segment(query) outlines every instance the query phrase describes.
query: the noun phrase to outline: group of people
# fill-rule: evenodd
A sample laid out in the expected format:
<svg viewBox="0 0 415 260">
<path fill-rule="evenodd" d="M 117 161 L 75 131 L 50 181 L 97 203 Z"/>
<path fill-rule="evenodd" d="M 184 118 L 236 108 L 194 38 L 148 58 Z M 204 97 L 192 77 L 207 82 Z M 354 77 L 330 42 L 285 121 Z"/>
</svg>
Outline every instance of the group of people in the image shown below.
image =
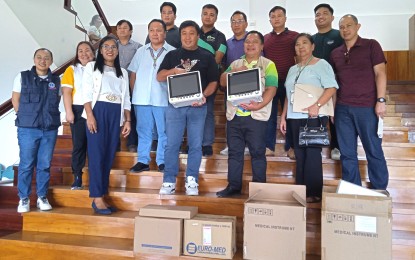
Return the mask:
<svg viewBox="0 0 415 260">
<path fill-rule="evenodd" d="M 135 145 L 139 160 L 129 171 L 138 172 L 149 170 L 151 146 L 157 144 L 156 161 L 159 171 L 163 172 L 163 182 L 159 194 L 173 194 L 176 189 L 176 178 L 179 171 L 179 155 L 185 131 L 187 135 L 188 154 L 185 182 L 186 195 L 198 195 L 198 177 L 202 156 L 212 156 L 215 129 L 214 102 L 218 87 L 226 88 L 228 73 L 260 67 L 263 102 L 251 102 L 235 106 L 229 101 L 226 105 L 226 131 L 228 162 L 228 186 L 217 193 L 218 198 L 241 194 L 244 157 L 247 147 L 251 157 L 253 182 L 266 182 L 267 161 L 266 155 L 274 152 L 276 140 L 278 100 L 282 107 L 280 130 L 286 137 L 286 148 L 293 151 L 296 159 L 295 182 L 306 186 L 308 202 L 320 202 L 323 183 L 321 147 L 299 147 L 299 128 L 305 125 L 316 126 L 330 122 L 333 160 L 341 153 L 342 179 L 361 185 L 357 154 L 357 136 L 361 139 L 368 161 L 368 173 L 373 189 L 386 189 L 388 181 L 388 172 L 381 145 L 382 139 L 377 136 L 377 121 L 386 114 L 385 94 L 386 88 L 385 58 L 378 41 L 361 38 L 358 34 L 360 26 L 356 17 L 350 14 L 344 15 L 339 22 L 339 30 L 332 29 L 334 8 L 327 4 L 319 4 L 314 10 L 318 32 L 314 35 L 292 31 L 286 28 L 286 9 L 280 6 L 273 7 L 268 13 L 272 31 L 264 36 L 260 31 L 246 31 L 248 25 L 246 13 L 235 11 L 229 19 L 234 36 L 227 40 L 214 26 L 218 16 L 218 8 L 211 4 L 204 5 L 201 12 L 202 27 L 194 21 L 186 20 L 178 27 L 174 24 L 176 17 L 176 5 L 165 1 L 160 7 L 161 19 L 152 19 L 148 25 L 148 35 L 144 47 L 131 39 L 133 28 L 129 21 L 122 20 L 117 23 L 117 37 L 107 36 L 100 40 L 96 58 L 90 42 L 81 42 L 77 45 L 75 63 L 66 70 L 61 81 L 51 74 L 49 67 L 52 63 L 52 52 L 43 48 L 36 51 L 34 57 L 35 66 L 31 70 L 20 73 L 16 78 L 13 89 L 13 105 L 16 112 L 21 161 L 19 166 L 18 183 L 20 201 L 17 212 L 30 211 L 30 183 L 34 167 L 36 166 L 38 206 L 42 211 L 52 209 L 46 198 L 50 164 L 58 128 L 60 124 L 58 105 L 62 91 L 67 119 L 71 126 L 73 142 L 72 167 L 74 178 L 72 189 L 82 189 L 82 170 L 88 153 L 89 187 L 93 210 L 100 214 L 110 214 L 117 210 L 105 200 L 109 184 L 109 174 L 119 143 L 120 134 L 126 137 L 136 132 L 139 136 L 128 145 Z M 168 103 L 167 76 L 199 70 L 203 93 L 202 99 L 189 106 L 177 108 Z M 299 112 L 294 112 L 292 99 L 296 84 L 306 84 L 325 89 L 317 102 Z M 336 104 L 334 118 L 320 113 L 319 109 L 332 99 Z"/>
</svg>

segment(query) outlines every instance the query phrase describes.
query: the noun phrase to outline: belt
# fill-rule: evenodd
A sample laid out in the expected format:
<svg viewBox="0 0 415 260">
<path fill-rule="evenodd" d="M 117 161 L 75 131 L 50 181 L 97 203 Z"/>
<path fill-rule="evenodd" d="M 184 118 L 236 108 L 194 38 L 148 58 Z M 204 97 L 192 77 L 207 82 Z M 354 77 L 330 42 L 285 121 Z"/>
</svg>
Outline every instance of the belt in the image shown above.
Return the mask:
<svg viewBox="0 0 415 260">
<path fill-rule="evenodd" d="M 105 102 L 121 104 L 121 97 L 117 95 L 113 94 L 101 94 L 100 96 L 99 94 L 97 101 L 101 101 Z"/>
</svg>

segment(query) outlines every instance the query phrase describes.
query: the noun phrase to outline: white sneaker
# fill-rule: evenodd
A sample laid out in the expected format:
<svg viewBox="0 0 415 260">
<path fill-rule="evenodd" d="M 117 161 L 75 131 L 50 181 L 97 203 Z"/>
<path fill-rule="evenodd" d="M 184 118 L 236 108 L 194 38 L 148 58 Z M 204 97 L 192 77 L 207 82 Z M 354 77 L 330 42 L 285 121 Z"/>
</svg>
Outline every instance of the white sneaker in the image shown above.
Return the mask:
<svg viewBox="0 0 415 260">
<path fill-rule="evenodd" d="M 22 213 L 29 212 L 30 210 L 30 199 L 28 198 L 23 198 L 25 199 L 20 199 L 19 204 L 17 210 L 18 213 Z"/>
<path fill-rule="evenodd" d="M 186 191 L 186 195 L 191 196 L 195 196 L 199 195 L 198 186 L 199 186 L 194 177 L 188 176 L 185 185 Z"/>
<path fill-rule="evenodd" d="M 49 203 L 47 198 L 45 197 L 38 197 L 37 202 L 37 208 L 38 208 L 42 211 L 47 211 L 52 209 L 52 207 Z"/>
<path fill-rule="evenodd" d="M 244 151 L 244 155 L 250 155 L 250 152 L 248 147 L 245 147 Z"/>
<path fill-rule="evenodd" d="M 331 150 L 331 159 L 336 160 L 340 160 L 340 155 L 341 155 L 340 151 L 336 148 L 335 148 Z"/>
<path fill-rule="evenodd" d="M 228 147 L 227 147 L 221 151 L 220 152 L 221 155 L 228 155 Z"/>
<path fill-rule="evenodd" d="M 175 183 L 163 183 L 160 189 L 159 194 L 164 195 L 174 194 L 176 189 L 175 188 Z"/>
</svg>

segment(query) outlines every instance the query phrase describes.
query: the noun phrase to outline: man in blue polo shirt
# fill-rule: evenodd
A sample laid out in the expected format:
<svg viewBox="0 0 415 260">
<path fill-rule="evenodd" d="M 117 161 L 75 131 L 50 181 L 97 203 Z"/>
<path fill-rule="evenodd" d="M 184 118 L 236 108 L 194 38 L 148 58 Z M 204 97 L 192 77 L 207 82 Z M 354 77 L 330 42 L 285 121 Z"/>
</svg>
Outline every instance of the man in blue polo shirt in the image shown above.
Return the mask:
<svg viewBox="0 0 415 260">
<path fill-rule="evenodd" d="M 244 54 L 244 43 L 247 33 L 246 29 L 248 25 L 247 18 L 246 14 L 240 11 L 235 11 L 232 15 L 230 19 L 232 32 L 235 34 L 227 40 L 227 47 L 225 63 L 227 69 L 232 62 L 241 58 Z M 227 147 L 219 153 L 223 155 L 228 155 L 228 147 Z M 249 155 L 249 151 L 247 147 L 244 154 Z M 222 90 L 226 92 L 226 88 L 222 86 Z M 226 94 L 225 96 L 225 105 L 226 103 Z"/>
<path fill-rule="evenodd" d="M 153 125 L 156 125 L 158 136 L 158 141 L 156 159 L 159 171 L 164 171 L 164 153 L 167 140 L 165 125 L 166 117 L 165 115 L 168 104 L 168 96 L 166 82 L 159 82 L 156 78 L 159 66 L 167 53 L 175 48 L 170 45 L 165 41 L 166 33 L 166 25 L 162 20 L 154 19 L 148 24 L 148 31 L 150 42 L 137 51 L 128 69 L 131 71 L 130 84 L 133 88 L 132 103 L 134 106 L 137 119 L 137 131 L 139 139 L 138 146 L 138 162 L 129 170 L 133 172 L 141 172 L 149 169 L 150 155 L 150 150 L 152 142 L 152 135 Z"/>
<path fill-rule="evenodd" d="M 216 6 L 212 4 L 207 4 L 203 6 L 202 11 L 201 17 L 202 21 L 201 33 L 198 42 L 198 46 L 208 51 L 214 55 L 215 60 L 218 65 L 218 71 L 222 72 L 223 58 L 227 50 L 226 44 L 226 40 L 225 35 L 214 27 L 218 14 L 218 10 Z M 202 145 L 202 150 L 203 156 L 209 156 L 213 155 L 213 151 L 212 146 L 214 142 L 215 136 L 214 106 L 214 100 L 216 96 L 216 89 L 214 94 L 207 98 L 207 112 L 204 130 L 204 133 Z"/>
</svg>

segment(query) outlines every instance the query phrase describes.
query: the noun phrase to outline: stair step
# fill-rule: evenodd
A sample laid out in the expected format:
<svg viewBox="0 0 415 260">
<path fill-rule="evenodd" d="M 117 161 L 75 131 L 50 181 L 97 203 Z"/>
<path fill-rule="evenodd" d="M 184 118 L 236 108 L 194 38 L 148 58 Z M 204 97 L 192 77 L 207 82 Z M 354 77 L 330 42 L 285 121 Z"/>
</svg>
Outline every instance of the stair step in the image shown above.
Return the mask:
<svg viewBox="0 0 415 260">
<path fill-rule="evenodd" d="M 3 256 L 7 255 L 9 259 L 33 259 L 35 253 L 37 259 L 62 259 L 64 255 L 66 259 L 133 259 L 133 239 L 78 235 L 28 231 L 22 231 L 0 237 L 0 244 Z"/>
<path fill-rule="evenodd" d="M 22 230 L 23 218 L 21 214 L 17 213 L 17 203 L 15 204 L 0 204 L 0 230 L 7 231 L 5 230 L 13 231 Z"/>
<path fill-rule="evenodd" d="M 119 211 L 114 213 L 109 216 L 104 216 L 95 214 L 92 208 L 55 207 L 54 206 L 53 210 L 45 212 L 39 211 L 32 211 L 24 214 L 24 218 L 23 231 L 31 231 L 57 233 L 78 235 L 99 236 L 133 239 L 134 237 L 134 219 L 138 214 L 138 212 L 128 211 Z"/>
</svg>

